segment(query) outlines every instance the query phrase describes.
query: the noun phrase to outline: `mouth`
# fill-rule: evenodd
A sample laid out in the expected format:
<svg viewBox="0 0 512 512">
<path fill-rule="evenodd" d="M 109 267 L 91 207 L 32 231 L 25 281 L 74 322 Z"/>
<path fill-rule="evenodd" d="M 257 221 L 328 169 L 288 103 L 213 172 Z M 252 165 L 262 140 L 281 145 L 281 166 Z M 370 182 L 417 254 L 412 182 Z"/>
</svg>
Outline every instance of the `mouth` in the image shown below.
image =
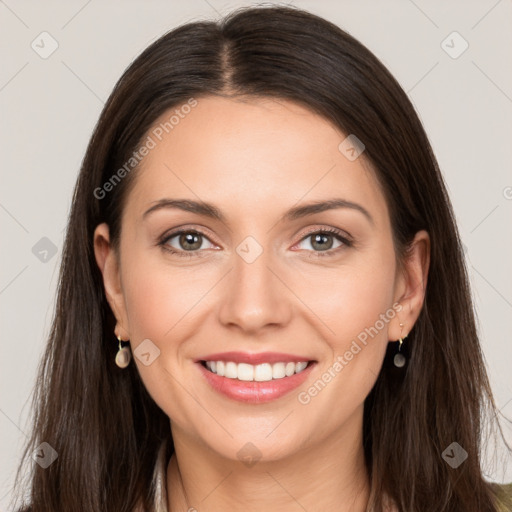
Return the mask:
<svg viewBox="0 0 512 512">
<path fill-rule="evenodd" d="M 246 363 L 237 363 L 233 361 L 209 361 L 201 360 L 200 364 L 209 371 L 221 377 L 247 382 L 265 382 L 289 377 L 302 372 L 310 365 L 315 363 L 315 361 L 285 362 L 267 363 L 263 363 L 255 365 Z"/>
<path fill-rule="evenodd" d="M 237 363 L 233 361 L 211 360 L 196 360 L 196 365 L 211 389 L 223 396 L 233 400 L 250 404 L 261 404 L 276 400 L 290 393 L 306 381 L 318 362 L 314 360 L 300 361 L 288 361 L 266 362 L 257 364 Z"/>
</svg>

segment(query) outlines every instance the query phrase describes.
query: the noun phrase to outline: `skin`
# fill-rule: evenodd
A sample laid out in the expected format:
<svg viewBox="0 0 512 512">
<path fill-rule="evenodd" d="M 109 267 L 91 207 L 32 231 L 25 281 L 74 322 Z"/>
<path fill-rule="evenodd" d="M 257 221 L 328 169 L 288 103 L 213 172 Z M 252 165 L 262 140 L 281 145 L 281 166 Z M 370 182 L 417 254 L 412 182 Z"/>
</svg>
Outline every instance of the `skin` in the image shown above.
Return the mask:
<svg viewBox="0 0 512 512">
<path fill-rule="evenodd" d="M 346 135 L 323 118 L 292 102 L 282 100 L 206 97 L 146 155 L 123 212 L 119 255 L 110 246 L 108 225 L 100 224 L 94 234 L 95 255 L 103 276 L 106 294 L 117 320 L 116 334 L 130 341 L 132 353 L 145 338 L 157 346 L 161 354 L 147 367 L 136 357 L 132 358 L 149 393 L 169 418 L 176 450 L 166 471 L 169 510 L 187 511 L 190 506 L 202 511 L 299 511 L 365 511 L 370 489 L 362 445 L 363 404 L 381 368 L 387 344 L 411 331 L 423 304 L 429 261 L 429 237 L 425 231 L 417 233 L 402 272 L 397 267 L 386 200 L 364 155 L 351 162 L 337 148 Z M 274 402 L 247 405 L 230 399 L 212 389 L 201 376 L 194 359 L 200 356 L 229 350 L 288 352 L 319 361 L 304 385 Z M 307 405 L 298 402 L 298 393 L 306 390 L 346 352 L 357 335 L 371 326 L 398 301 L 402 308 Z M 189 259 L 170 254 L 158 245 L 159 237 L 180 226 L 206 233 Z M 212 202 L 225 214 L 226 222 L 178 209 L 159 209 L 143 218 L 144 212 L 162 198 L 184 198 Z M 337 208 L 292 221 L 284 220 L 284 213 L 296 205 L 339 197 L 365 207 L 374 222 L 355 209 Z M 322 251 L 307 230 L 319 231 L 331 227 L 349 234 L 354 245 L 347 246 L 329 234 L 326 247 L 336 251 L 332 256 L 314 257 Z M 249 265 L 235 249 L 249 235 L 264 249 L 261 255 Z M 250 468 L 241 462 L 236 453 L 249 442 L 257 448 L 262 458 Z M 185 253 L 187 248 L 177 235 L 166 243 Z M 170 118 L 167 112 L 154 125 Z"/>
</svg>

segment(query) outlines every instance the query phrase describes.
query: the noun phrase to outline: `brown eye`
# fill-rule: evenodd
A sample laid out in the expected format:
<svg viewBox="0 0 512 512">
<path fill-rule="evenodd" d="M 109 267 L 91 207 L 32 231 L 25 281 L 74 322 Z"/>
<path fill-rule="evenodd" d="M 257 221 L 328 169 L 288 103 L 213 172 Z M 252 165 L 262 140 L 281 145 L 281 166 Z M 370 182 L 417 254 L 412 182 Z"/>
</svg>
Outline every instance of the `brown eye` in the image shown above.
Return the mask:
<svg viewBox="0 0 512 512">
<path fill-rule="evenodd" d="M 311 246 L 315 249 L 322 251 L 328 250 L 332 248 L 334 241 L 334 236 L 330 234 L 320 233 L 315 234 L 307 236 L 311 239 Z"/>
<path fill-rule="evenodd" d="M 191 233 L 183 233 L 178 236 L 178 245 L 185 250 L 196 250 L 201 248 L 202 242 L 202 235 L 190 232 Z"/>
<path fill-rule="evenodd" d="M 199 252 L 200 250 L 215 247 L 204 234 L 191 230 L 182 230 L 170 234 L 163 239 L 160 244 L 167 250 L 180 256 L 192 256 L 192 254 L 185 254 L 190 253 Z M 205 242 L 209 243 L 211 246 L 204 246 Z"/>
<path fill-rule="evenodd" d="M 333 228 L 326 229 L 318 229 L 315 231 L 311 231 L 304 236 L 297 246 L 298 247 L 305 244 L 302 248 L 309 252 L 311 257 L 315 257 L 332 256 L 337 255 L 339 251 L 344 249 L 353 245 L 348 235 L 343 232 Z"/>
</svg>

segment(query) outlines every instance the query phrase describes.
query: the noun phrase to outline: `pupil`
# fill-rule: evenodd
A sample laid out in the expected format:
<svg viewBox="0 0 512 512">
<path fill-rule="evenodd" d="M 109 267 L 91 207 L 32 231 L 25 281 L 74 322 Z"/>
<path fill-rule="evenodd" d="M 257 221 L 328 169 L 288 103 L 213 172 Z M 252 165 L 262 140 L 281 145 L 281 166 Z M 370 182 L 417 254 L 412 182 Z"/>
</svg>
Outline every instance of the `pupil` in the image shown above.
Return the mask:
<svg viewBox="0 0 512 512">
<path fill-rule="evenodd" d="M 315 234 L 314 237 L 313 247 L 316 249 L 315 244 L 319 243 L 320 244 L 318 248 L 321 250 L 328 250 L 332 245 L 332 239 L 330 235 L 324 234 Z M 328 238 L 331 238 L 331 244 L 327 244 L 329 246 L 325 246 Z"/>
<path fill-rule="evenodd" d="M 183 235 L 180 238 L 180 242 L 182 246 L 186 249 L 187 249 L 187 245 L 189 245 L 188 250 L 198 249 L 199 248 L 201 244 L 199 240 L 200 236 L 196 234 L 188 233 Z"/>
</svg>

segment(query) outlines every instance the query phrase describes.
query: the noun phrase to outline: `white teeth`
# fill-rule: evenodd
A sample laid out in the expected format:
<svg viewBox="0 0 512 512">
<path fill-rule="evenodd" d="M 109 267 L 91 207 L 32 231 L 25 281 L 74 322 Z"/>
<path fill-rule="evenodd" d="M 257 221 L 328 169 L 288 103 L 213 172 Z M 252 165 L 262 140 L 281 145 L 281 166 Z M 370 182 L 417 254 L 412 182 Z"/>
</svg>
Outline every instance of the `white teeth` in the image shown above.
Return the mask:
<svg viewBox="0 0 512 512">
<path fill-rule="evenodd" d="M 296 373 L 298 373 L 305 369 L 306 368 L 308 363 L 306 362 L 300 362 L 296 364 Z"/>
<path fill-rule="evenodd" d="M 237 365 L 233 362 L 226 362 L 225 365 L 225 371 L 224 376 L 228 378 L 234 379 L 237 378 Z"/>
<path fill-rule="evenodd" d="M 245 363 L 241 363 L 218 361 L 206 361 L 206 367 L 211 371 L 217 375 L 232 379 L 237 379 L 243 381 L 254 381 L 261 382 L 288 377 L 301 372 L 308 366 L 308 362 L 297 362 L 299 363 L 290 362 L 286 363 L 280 362 L 272 364 L 268 363 L 253 365 Z"/>
<path fill-rule="evenodd" d="M 248 381 L 253 381 L 254 379 L 254 367 L 249 364 L 241 363 L 236 366 L 236 375 L 232 378 L 238 378 L 239 380 Z"/>
<path fill-rule="evenodd" d="M 255 368 L 254 373 L 254 380 L 257 381 L 267 381 L 272 380 L 272 366 L 268 363 L 262 363 L 264 364 L 259 364 L 254 367 Z"/>
<path fill-rule="evenodd" d="M 275 363 L 272 367 L 272 378 L 274 379 L 278 379 L 286 377 L 285 372 L 285 363 Z"/>
<path fill-rule="evenodd" d="M 296 363 L 290 362 L 286 364 L 285 371 L 285 375 L 288 377 L 294 374 L 295 372 L 296 367 Z"/>
</svg>

